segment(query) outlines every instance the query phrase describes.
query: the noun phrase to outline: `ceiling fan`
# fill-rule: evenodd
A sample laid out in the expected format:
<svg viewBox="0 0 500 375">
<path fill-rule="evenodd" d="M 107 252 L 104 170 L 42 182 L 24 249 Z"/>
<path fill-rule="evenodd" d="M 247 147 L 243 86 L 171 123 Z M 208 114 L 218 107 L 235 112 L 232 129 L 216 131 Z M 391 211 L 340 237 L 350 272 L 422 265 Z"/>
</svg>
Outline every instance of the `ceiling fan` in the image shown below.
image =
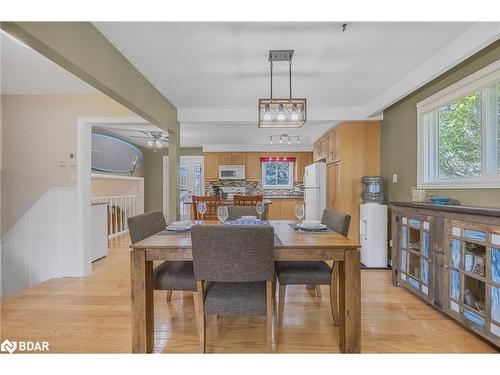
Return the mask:
<svg viewBox="0 0 500 375">
<path fill-rule="evenodd" d="M 169 141 L 168 140 L 168 136 L 166 133 L 159 131 L 148 131 L 138 130 L 146 136 L 129 136 L 132 138 L 149 139 L 149 141 L 147 142 L 150 147 L 154 148 L 154 150 L 159 149 L 165 146 L 164 143 Z"/>
</svg>

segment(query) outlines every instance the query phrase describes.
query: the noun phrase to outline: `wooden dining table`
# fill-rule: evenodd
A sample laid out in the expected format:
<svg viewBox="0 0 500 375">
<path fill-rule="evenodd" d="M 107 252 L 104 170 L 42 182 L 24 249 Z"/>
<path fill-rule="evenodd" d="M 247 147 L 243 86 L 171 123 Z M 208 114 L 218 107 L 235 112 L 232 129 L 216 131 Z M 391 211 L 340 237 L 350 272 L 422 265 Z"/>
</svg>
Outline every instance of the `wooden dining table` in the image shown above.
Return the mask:
<svg viewBox="0 0 500 375">
<path fill-rule="evenodd" d="M 339 268 L 338 276 L 339 290 L 338 296 L 339 300 L 339 350 L 343 353 L 361 353 L 361 285 L 360 274 L 361 270 L 359 244 L 333 231 L 323 232 L 306 232 L 294 229 L 289 225 L 293 221 L 271 220 L 270 224 L 275 228 L 275 243 L 274 252 L 276 261 L 333 261 L 338 262 Z M 189 231 L 172 235 L 156 234 L 132 245 L 130 266 L 131 270 L 132 349 L 132 353 L 151 353 L 154 348 L 154 314 L 153 291 L 153 261 L 179 261 L 192 260 L 191 238 Z M 216 220 L 196 223 L 210 225 L 217 224 Z"/>
</svg>

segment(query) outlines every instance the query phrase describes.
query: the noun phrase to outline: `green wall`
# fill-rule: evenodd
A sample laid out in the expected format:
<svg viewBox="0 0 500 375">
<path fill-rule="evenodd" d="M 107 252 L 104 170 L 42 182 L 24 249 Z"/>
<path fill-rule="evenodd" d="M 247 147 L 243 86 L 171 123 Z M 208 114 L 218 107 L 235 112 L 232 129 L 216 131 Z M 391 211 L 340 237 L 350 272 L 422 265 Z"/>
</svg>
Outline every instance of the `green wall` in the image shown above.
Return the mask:
<svg viewBox="0 0 500 375">
<path fill-rule="evenodd" d="M 417 176 L 417 115 L 416 104 L 426 98 L 482 68 L 500 59 L 500 41 L 497 41 L 423 87 L 401 100 L 384 111 L 381 132 L 381 172 L 387 183 L 388 197 L 389 201 L 407 201 L 410 188 L 416 186 Z M 471 205 L 491 207 L 500 207 L 500 189 L 452 189 L 448 190 L 432 189 L 431 194 L 451 197 L 463 205 Z M 392 183 L 392 173 L 398 173 L 399 183 Z"/>
<path fill-rule="evenodd" d="M 145 197 L 144 208 L 145 212 L 158 211 L 163 211 L 163 196 L 162 192 L 163 186 L 163 172 L 162 170 L 163 166 L 162 157 L 168 155 L 168 149 L 164 149 L 160 151 L 155 152 L 150 149 L 143 149 L 145 163 L 144 164 L 145 173 L 144 186 L 144 193 Z M 202 148 L 181 148 L 180 152 L 181 156 L 196 155 L 203 155 Z"/>
</svg>

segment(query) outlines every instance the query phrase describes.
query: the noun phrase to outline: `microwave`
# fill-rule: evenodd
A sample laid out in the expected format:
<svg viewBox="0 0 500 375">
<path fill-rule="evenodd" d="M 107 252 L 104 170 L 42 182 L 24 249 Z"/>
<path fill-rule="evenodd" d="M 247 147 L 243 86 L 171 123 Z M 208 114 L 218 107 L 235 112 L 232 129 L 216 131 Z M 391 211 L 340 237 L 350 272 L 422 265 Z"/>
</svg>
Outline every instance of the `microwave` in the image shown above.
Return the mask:
<svg viewBox="0 0 500 375">
<path fill-rule="evenodd" d="M 219 180 L 244 180 L 245 178 L 245 165 L 219 165 Z"/>
</svg>

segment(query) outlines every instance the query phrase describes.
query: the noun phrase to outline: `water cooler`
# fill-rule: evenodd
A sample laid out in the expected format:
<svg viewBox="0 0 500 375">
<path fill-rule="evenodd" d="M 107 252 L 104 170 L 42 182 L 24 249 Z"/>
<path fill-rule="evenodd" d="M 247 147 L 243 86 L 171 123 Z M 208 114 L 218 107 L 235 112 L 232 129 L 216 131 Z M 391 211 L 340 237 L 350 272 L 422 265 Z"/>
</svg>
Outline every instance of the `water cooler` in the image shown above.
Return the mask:
<svg viewBox="0 0 500 375">
<path fill-rule="evenodd" d="M 384 200 L 383 185 L 382 177 L 376 176 L 363 177 L 363 203 L 360 207 L 360 233 L 361 255 L 361 263 L 368 268 L 387 268 L 388 264 L 387 237 L 387 205 L 382 204 Z"/>
</svg>

